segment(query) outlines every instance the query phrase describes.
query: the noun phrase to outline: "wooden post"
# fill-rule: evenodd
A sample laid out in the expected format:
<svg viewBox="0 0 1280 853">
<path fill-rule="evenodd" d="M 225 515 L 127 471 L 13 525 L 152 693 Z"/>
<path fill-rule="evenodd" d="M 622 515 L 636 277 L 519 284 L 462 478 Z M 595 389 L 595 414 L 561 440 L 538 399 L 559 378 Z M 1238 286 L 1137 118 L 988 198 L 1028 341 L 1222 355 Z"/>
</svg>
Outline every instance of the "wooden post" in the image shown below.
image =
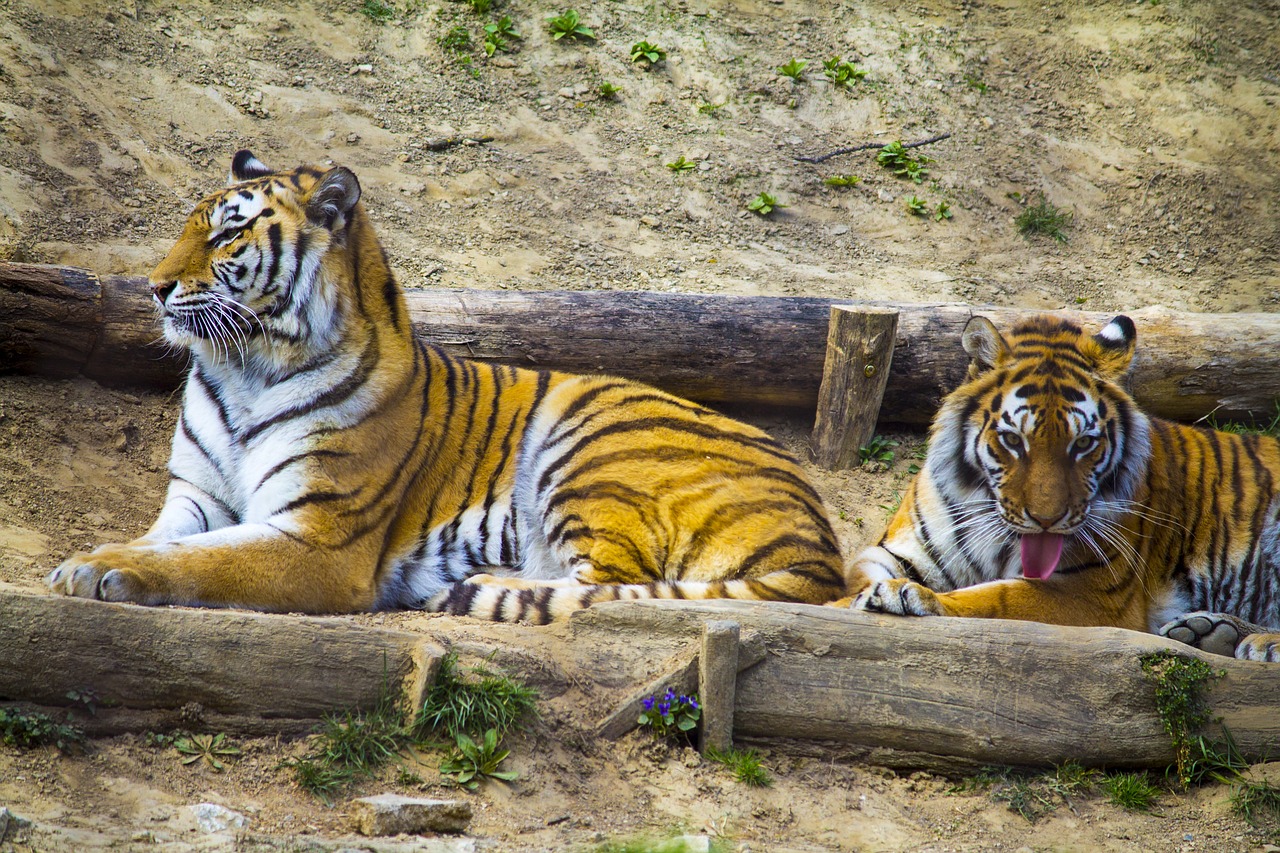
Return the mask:
<svg viewBox="0 0 1280 853">
<path fill-rule="evenodd" d="M 894 308 L 833 305 L 830 310 L 826 355 L 811 443 L 813 460 L 826 468 L 836 470 L 854 467 L 859 464 L 859 448 L 867 443 L 873 436 L 891 365 L 900 312 Z"/>
<path fill-rule="evenodd" d="M 739 623 L 727 620 L 717 620 L 704 623 L 699 660 L 699 701 L 701 705 L 701 723 L 698 749 L 703 753 L 712 748 L 727 752 L 732 746 L 733 726 L 740 632 Z"/>
</svg>

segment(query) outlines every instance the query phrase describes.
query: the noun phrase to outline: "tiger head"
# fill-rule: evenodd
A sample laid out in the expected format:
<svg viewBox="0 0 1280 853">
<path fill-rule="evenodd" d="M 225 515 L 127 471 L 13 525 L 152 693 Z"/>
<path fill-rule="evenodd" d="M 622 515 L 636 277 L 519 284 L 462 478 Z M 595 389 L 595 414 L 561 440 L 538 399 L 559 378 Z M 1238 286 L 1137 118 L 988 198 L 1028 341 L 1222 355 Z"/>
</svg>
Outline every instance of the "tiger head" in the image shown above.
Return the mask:
<svg viewBox="0 0 1280 853">
<path fill-rule="evenodd" d="M 947 481 L 944 489 L 963 524 L 988 525 L 995 536 L 1019 536 L 1024 577 L 1047 578 L 1058 566 L 1065 545 L 1076 539 L 1095 554 L 1099 544 L 1111 538 L 1114 521 L 1128 506 L 1149 453 L 1148 422 L 1119 384 L 1129 369 L 1135 351 L 1136 329 L 1129 317 L 1118 316 L 1096 334 L 1090 335 L 1070 321 L 1043 315 L 1018 324 L 1006 338 L 984 317 L 971 318 L 961 339 L 971 359 L 968 381 L 947 398 L 932 433 L 930 459 L 939 461 L 932 475 Z"/>
<path fill-rule="evenodd" d="M 275 173 L 247 150 L 233 156 L 228 186 L 198 202 L 177 242 L 149 277 L 154 298 L 162 316 L 165 339 L 214 364 L 235 359 L 265 364 L 303 360 L 332 345 L 342 308 L 341 282 L 352 277 L 340 251 L 357 238 L 356 227 L 369 228 L 358 204 L 362 190 L 354 174 L 344 168 L 305 168 Z"/>
</svg>

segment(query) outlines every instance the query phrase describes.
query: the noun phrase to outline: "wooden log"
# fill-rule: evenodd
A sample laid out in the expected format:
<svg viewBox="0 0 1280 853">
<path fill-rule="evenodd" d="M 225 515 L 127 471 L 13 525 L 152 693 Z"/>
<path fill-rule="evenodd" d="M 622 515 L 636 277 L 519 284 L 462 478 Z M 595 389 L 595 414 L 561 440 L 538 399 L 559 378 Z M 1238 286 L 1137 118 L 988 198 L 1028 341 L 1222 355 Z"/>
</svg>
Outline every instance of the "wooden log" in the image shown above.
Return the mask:
<svg viewBox="0 0 1280 853">
<path fill-rule="evenodd" d="M 240 611 L 152 608 L 54 596 L 41 596 L 0 591 L 0 699 L 54 706 L 70 704 L 66 693 L 91 688 L 100 700 L 94 731 L 129 729 L 165 722 L 193 724 L 192 716 L 216 728 L 249 733 L 295 732 L 309 730 L 324 713 L 373 706 L 384 692 L 421 694 L 443 654 L 440 648 L 414 634 L 364 627 L 346 619 L 271 615 Z"/>
<path fill-rule="evenodd" d="M 713 620 L 703 624 L 699 662 L 698 691 L 701 707 L 698 749 L 704 754 L 710 749 L 726 752 L 732 748 L 736 685 L 738 673 L 738 654 L 740 631 L 739 624 L 731 620 Z"/>
<path fill-rule="evenodd" d="M 455 354 L 511 365 L 630 376 L 705 402 L 794 407 L 815 410 L 818 396 L 832 299 L 808 297 L 750 297 L 624 292 L 524 292 L 461 290 L 415 290 L 406 294 L 417 334 Z M 82 271 L 0 263 L 0 373 L 17 371 L 59 376 L 81 373 L 105 384 L 171 388 L 181 379 L 185 358 L 158 345 L 145 280 L 112 276 L 100 281 Z M 1268 314 L 1188 314 L 1152 307 L 1129 313 L 1139 328 L 1138 353 L 1131 384 L 1139 403 L 1154 415 L 1191 421 L 1213 412 L 1220 419 L 1268 418 L 1274 411 L 1280 380 L 1280 359 L 1265 356 L 1280 351 L 1280 316 Z M 963 379 L 968 361 L 960 346 L 960 334 L 971 315 L 981 312 L 1003 329 L 1031 312 L 950 304 L 863 303 L 900 309 L 899 330 L 881 416 L 883 423 L 926 424 L 943 396 Z M 1106 325 L 1112 314 L 1059 312 L 1095 329 Z M 76 307 L 59 308 L 64 297 Z"/>
<path fill-rule="evenodd" d="M 898 323 L 899 309 L 864 306 L 831 306 L 825 358 L 811 443 L 813 460 L 827 469 L 844 470 L 860 464 L 860 448 L 868 443 L 874 434 L 891 366 Z"/>
<path fill-rule="evenodd" d="M 570 625 L 583 640 L 600 631 L 653 637 L 668 631 L 694 637 L 706 620 L 727 618 L 763 635 L 772 653 L 739 677 L 733 717 L 738 737 L 784 737 L 842 742 L 861 748 L 935 754 L 984 763 L 1044 765 L 1074 760 L 1090 766 L 1168 766 L 1175 756 L 1155 709 L 1154 686 L 1142 671 L 1141 656 L 1167 650 L 1204 660 L 1223 676 L 1211 681 L 1206 694 L 1213 717 L 1220 717 L 1246 755 L 1265 758 L 1280 740 L 1280 667 L 1205 654 L 1154 635 L 1109 628 L 1071 628 L 1002 620 L 886 617 L 827 607 L 722 600 L 615 602 L 597 605 L 572 618 Z"/>
</svg>

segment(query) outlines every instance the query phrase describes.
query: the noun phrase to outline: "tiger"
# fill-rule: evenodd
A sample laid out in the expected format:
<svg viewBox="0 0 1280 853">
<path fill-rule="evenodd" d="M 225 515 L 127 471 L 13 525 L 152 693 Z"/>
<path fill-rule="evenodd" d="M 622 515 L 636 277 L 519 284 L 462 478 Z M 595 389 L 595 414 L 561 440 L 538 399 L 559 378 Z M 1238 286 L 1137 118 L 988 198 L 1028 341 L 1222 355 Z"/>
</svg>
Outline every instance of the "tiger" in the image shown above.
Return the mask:
<svg viewBox="0 0 1280 853">
<path fill-rule="evenodd" d="M 1280 661 L 1280 444 L 1270 436 L 1236 434 L 1166 421 L 1144 413 L 1123 387 L 1136 350 L 1136 325 L 1122 314 L 1091 335 L 1071 320 L 1039 315 L 1017 323 L 1005 338 L 986 317 L 972 316 L 962 334 L 962 345 L 971 360 L 966 381 L 945 398 L 931 426 L 926 459 L 878 543 L 853 557 L 851 572 L 863 580 L 850 606 L 858 610 L 914 616 L 938 615 L 1029 620 L 1069 626 L 1113 626 L 1158 634 L 1210 652 L 1261 661 Z"/>
<path fill-rule="evenodd" d="M 247 150 L 233 157 L 227 186 L 196 204 L 176 243 L 148 278 L 167 341 L 191 354 L 172 446 L 167 494 L 158 518 L 141 538 L 73 555 L 46 577 L 56 593 L 109 601 L 317 613 L 412 609 L 543 625 L 600 601 L 649 598 L 728 598 L 825 604 L 845 593 L 844 564 L 823 500 L 792 454 L 762 430 L 634 380 L 520 368 L 460 358 L 415 337 L 405 298 L 362 203 L 356 174 L 341 166 L 274 171 Z"/>
</svg>

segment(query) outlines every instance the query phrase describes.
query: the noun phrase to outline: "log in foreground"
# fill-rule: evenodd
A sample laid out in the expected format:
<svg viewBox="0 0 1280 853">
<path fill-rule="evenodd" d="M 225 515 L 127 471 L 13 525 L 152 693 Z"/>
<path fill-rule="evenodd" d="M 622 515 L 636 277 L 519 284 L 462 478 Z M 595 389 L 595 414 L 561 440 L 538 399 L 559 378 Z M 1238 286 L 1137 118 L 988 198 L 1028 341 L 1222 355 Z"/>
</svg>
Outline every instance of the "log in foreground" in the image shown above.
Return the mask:
<svg viewBox="0 0 1280 853">
<path fill-rule="evenodd" d="M 708 402 L 815 409 L 823 370 L 830 307 L 854 301 L 807 297 L 760 297 L 614 292 L 415 290 L 408 293 L 410 313 L 418 336 L 459 355 L 523 367 L 613 373 L 647 381 L 684 396 Z M 23 372 L 62 377 L 83 375 L 105 384 L 171 388 L 179 382 L 185 362 L 161 345 L 146 282 L 141 278 L 105 277 L 70 268 L 0 263 L 0 372 Z M 1212 413 L 1222 420 L 1271 416 L 1280 384 L 1280 359 L 1266 356 L 1280 351 L 1280 316 L 1264 314 L 1191 314 L 1149 308 L 1129 313 L 1138 325 L 1139 347 L 1131 385 L 1137 399 L 1151 414 L 1190 421 Z M 989 317 L 1002 329 L 1032 312 L 1006 308 L 976 308 L 955 304 L 861 303 L 899 309 L 900 321 L 881 417 L 885 423 L 924 424 L 931 419 L 943 395 L 962 381 L 968 361 L 960 346 L 960 331 L 975 312 Z M 1058 312 L 1099 329 L 1113 314 Z"/>
<path fill-rule="evenodd" d="M 1091 766 L 1167 766 L 1175 760 L 1170 740 L 1157 716 L 1153 684 L 1142 671 L 1141 656 L 1165 650 L 1206 661 L 1223 676 L 1212 681 L 1206 694 L 1213 718 L 1220 717 L 1246 755 L 1262 758 L 1272 754 L 1280 736 L 1280 666 L 1216 657 L 1152 635 L 1111 628 L 1070 628 L 1004 620 L 894 618 L 813 606 L 725 601 L 607 602 L 576 615 L 570 622 L 581 642 L 609 632 L 639 637 L 676 633 L 696 641 L 704 621 L 730 619 L 763 636 L 771 654 L 738 676 L 734 714 L 736 737 L 791 738 L 836 741 L 868 749 L 948 756 L 980 763 L 1043 765 L 1074 761 Z"/>
<path fill-rule="evenodd" d="M 62 597 L 0 593 L 0 699 L 20 700 L 48 706 L 66 705 L 68 691 L 92 691 L 102 706 L 85 725 L 99 731 L 158 729 L 197 725 L 248 733 L 308 732 L 325 713 L 373 707 L 386 690 L 417 706 L 431 683 L 442 652 L 419 635 L 358 626 L 348 619 L 269 615 L 242 611 L 153 608 Z"/>
</svg>

